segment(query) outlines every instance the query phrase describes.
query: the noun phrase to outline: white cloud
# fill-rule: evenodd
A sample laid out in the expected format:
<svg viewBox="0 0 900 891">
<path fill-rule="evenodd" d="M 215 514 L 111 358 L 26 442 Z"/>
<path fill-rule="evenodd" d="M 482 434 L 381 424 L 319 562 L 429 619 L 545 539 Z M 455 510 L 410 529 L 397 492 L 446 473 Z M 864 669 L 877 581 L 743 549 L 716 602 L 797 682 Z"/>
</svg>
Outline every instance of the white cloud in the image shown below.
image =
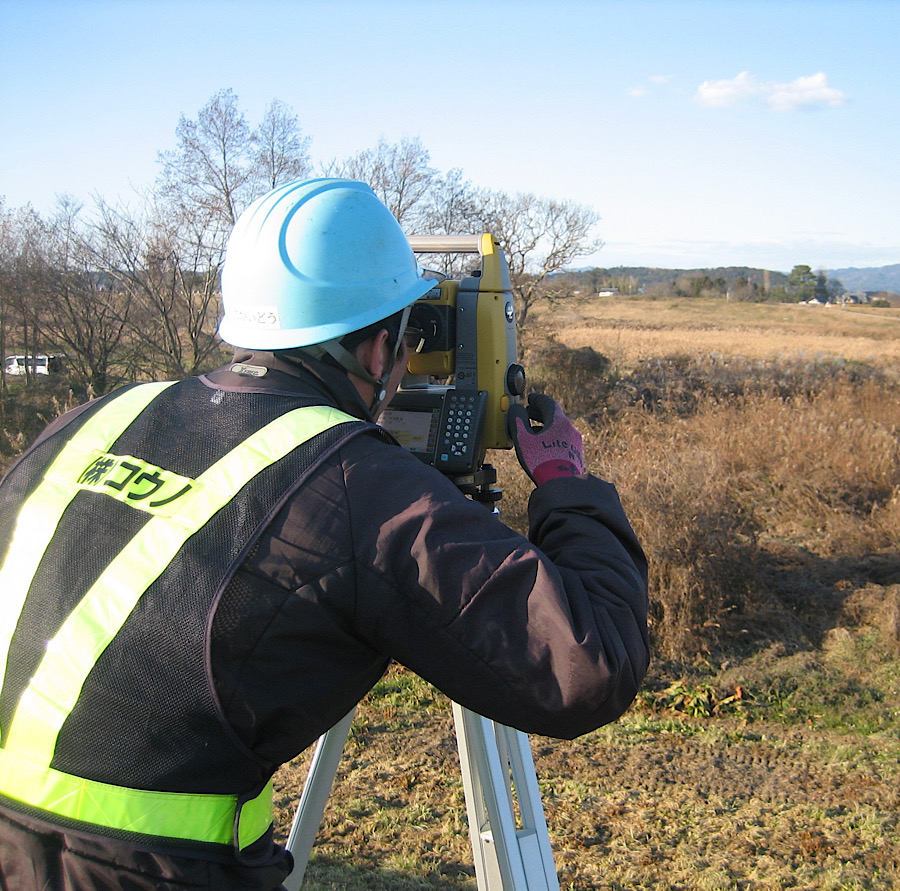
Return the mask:
<svg viewBox="0 0 900 891">
<path fill-rule="evenodd" d="M 787 84 L 772 84 L 765 98 L 771 107 L 780 111 L 790 111 L 807 106 L 826 106 L 834 108 L 843 105 L 846 100 L 845 94 L 839 90 L 828 86 L 826 75 L 822 72 L 808 77 L 800 77 Z"/>
<path fill-rule="evenodd" d="M 760 86 L 755 77 L 744 70 L 731 80 L 705 81 L 698 87 L 697 98 L 702 105 L 709 107 L 728 107 L 734 105 L 758 95 L 760 91 Z"/>
<path fill-rule="evenodd" d="M 674 77 L 669 74 L 664 74 L 660 75 L 652 75 L 647 77 L 647 82 L 655 87 L 669 83 Z M 627 94 L 634 98 L 641 98 L 650 94 L 654 90 L 642 85 L 638 85 L 628 90 Z"/>
<path fill-rule="evenodd" d="M 788 83 L 760 81 L 746 70 L 730 80 L 705 81 L 697 88 L 696 99 L 700 104 L 711 108 L 728 107 L 755 100 L 762 100 L 776 111 L 790 111 L 810 107 L 839 107 L 845 103 L 846 97 L 843 92 L 828 85 L 827 76 L 822 72 L 806 77 L 800 77 Z"/>
</svg>

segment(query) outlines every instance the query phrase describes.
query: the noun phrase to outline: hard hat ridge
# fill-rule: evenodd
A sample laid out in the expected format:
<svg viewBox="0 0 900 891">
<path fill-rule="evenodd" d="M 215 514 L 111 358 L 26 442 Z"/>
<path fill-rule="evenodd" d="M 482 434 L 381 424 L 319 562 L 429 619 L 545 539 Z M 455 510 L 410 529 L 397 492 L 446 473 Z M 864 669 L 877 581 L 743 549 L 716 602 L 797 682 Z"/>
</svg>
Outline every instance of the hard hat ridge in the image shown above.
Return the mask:
<svg viewBox="0 0 900 891">
<path fill-rule="evenodd" d="M 366 183 L 330 177 L 295 182 L 276 188 L 251 204 L 238 220 L 229 239 L 222 276 L 224 315 L 219 330 L 224 341 L 239 347 L 271 350 L 305 346 L 335 339 L 387 317 L 415 301 L 430 289 L 399 223 Z"/>
</svg>

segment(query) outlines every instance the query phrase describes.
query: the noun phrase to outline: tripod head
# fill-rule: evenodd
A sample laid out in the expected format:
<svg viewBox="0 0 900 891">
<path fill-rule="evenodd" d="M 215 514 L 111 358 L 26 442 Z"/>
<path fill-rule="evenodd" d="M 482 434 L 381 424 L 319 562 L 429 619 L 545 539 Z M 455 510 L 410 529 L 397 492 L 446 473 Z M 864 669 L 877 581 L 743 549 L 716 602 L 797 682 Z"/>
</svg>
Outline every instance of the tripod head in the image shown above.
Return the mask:
<svg viewBox="0 0 900 891">
<path fill-rule="evenodd" d="M 496 487 L 497 476 L 496 468 L 489 464 L 484 464 L 472 473 L 453 475 L 448 475 L 454 483 L 462 492 L 473 500 L 483 504 L 494 512 L 499 513 L 497 505 L 502 498 L 502 490 Z"/>
</svg>

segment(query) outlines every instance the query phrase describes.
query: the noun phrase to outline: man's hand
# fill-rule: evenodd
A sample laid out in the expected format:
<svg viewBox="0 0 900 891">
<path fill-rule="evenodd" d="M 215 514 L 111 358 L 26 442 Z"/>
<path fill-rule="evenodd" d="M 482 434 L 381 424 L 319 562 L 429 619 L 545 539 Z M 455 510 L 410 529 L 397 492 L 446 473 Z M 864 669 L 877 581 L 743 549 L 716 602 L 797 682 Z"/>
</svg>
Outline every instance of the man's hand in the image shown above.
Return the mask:
<svg viewBox="0 0 900 891">
<path fill-rule="evenodd" d="M 514 444 L 518 460 L 531 479 L 538 485 L 557 477 L 584 474 L 584 462 L 582 436 L 564 414 L 558 403 L 548 395 L 531 393 L 528 398 L 528 408 L 515 404 L 510 408 L 507 419 L 509 434 Z M 532 426 L 533 421 L 539 426 Z"/>
</svg>

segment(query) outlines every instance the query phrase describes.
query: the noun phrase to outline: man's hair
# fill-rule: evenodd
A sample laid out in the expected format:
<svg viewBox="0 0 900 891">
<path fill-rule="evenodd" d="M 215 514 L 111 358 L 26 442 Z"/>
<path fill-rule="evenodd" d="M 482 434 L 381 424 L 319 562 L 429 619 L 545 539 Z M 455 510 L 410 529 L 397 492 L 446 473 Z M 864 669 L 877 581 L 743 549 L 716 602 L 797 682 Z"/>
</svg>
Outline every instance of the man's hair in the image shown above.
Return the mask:
<svg viewBox="0 0 900 891">
<path fill-rule="evenodd" d="M 388 347 L 393 349 L 402 333 L 400 329 L 403 315 L 403 309 L 396 313 L 382 320 L 355 331 L 349 333 L 340 339 L 340 344 L 352 354 L 361 343 L 376 335 L 383 329 L 388 332 Z"/>
<path fill-rule="evenodd" d="M 376 336 L 382 330 L 386 330 L 388 334 L 388 348 L 393 351 L 402 333 L 400 329 L 403 320 L 404 310 L 402 309 L 396 313 L 384 319 L 347 334 L 338 341 L 341 347 L 348 352 L 355 355 L 356 349 L 365 341 Z M 310 357 L 303 346 L 273 351 L 278 355 L 288 359 Z M 347 374 L 348 368 L 327 352 L 316 355 L 319 360 Z"/>
</svg>

